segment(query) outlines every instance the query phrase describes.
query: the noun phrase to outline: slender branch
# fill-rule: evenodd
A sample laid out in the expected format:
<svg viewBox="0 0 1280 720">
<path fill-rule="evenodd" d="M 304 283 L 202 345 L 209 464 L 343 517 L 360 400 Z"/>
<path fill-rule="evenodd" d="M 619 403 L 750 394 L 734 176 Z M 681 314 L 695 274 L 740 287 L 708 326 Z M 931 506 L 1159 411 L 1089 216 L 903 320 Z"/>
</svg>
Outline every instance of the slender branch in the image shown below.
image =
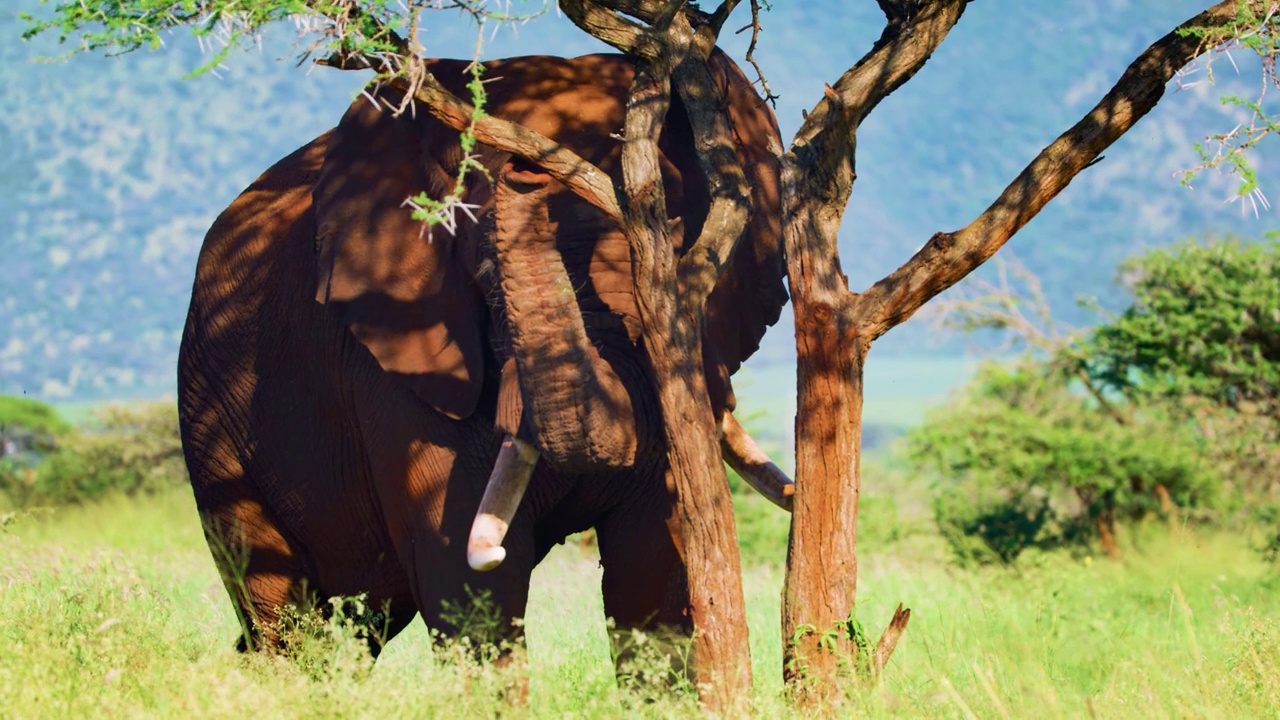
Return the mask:
<svg viewBox="0 0 1280 720">
<path fill-rule="evenodd" d="M 1050 356 L 1053 364 L 1076 377 L 1104 411 L 1119 424 L 1128 425 L 1131 419 L 1110 401 L 1087 370 L 1086 357 L 1078 347 L 1078 330 L 1073 328 L 1061 329 L 1044 294 L 1039 278 L 1007 251 L 994 258 L 999 279 L 998 285 L 976 277 L 971 278 L 964 288 L 972 291 L 953 299 L 932 303 L 928 308 L 939 316 L 939 325 L 970 331 L 981 329 L 1003 330 L 1011 336 L 1003 347 L 991 350 L 996 354 L 1008 352 L 1019 341 Z M 1019 292 L 1010 280 L 1010 274 L 1026 288 Z M 1036 320 L 1029 319 L 1022 310 L 1029 306 Z"/>
<path fill-rule="evenodd" d="M 754 55 L 757 48 L 759 35 L 762 29 L 759 18 L 760 10 L 760 0 L 751 0 L 750 4 L 752 18 L 750 24 L 738 30 L 739 34 L 748 29 L 752 30 L 751 37 L 745 58 L 752 66 L 755 71 L 766 101 L 776 108 L 776 101 L 780 96 L 773 93 L 766 79 L 762 69 Z"/>
<path fill-rule="evenodd" d="M 1075 177 L 1158 103 L 1174 73 L 1208 49 L 1200 37 L 1186 32 L 1189 28 L 1221 27 L 1236 20 L 1238 0 L 1225 0 L 1192 18 L 1150 46 L 1129 67 L 1116 84 L 1088 114 L 1036 157 L 985 212 L 963 229 L 950 233 L 936 233 L 914 257 L 892 274 L 877 282 L 845 310 L 859 320 L 867 337 L 873 339 L 909 318 L 928 300 L 959 281 L 996 252 Z M 1260 7 L 1266 3 L 1253 0 Z"/>
</svg>

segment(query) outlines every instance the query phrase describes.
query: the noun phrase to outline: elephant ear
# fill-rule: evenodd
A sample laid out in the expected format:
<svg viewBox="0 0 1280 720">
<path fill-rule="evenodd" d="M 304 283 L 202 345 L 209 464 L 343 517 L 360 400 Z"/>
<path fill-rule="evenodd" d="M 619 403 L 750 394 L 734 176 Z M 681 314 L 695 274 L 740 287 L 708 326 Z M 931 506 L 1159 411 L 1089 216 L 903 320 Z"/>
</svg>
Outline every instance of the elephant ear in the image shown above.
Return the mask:
<svg viewBox="0 0 1280 720">
<path fill-rule="evenodd" d="M 362 96 L 353 103 L 335 130 L 313 193 L 317 233 L 318 282 L 316 298 L 341 320 L 386 370 L 437 410 L 453 418 L 467 417 L 475 410 L 484 377 L 482 331 L 486 310 L 465 266 L 465 233 L 426 232 L 424 223 L 413 220 L 404 200 L 426 190 L 432 197 L 443 197 L 453 178 L 432 153 L 427 133 L 444 134 L 447 130 L 421 113 L 406 112 L 397 117 Z"/>
<path fill-rule="evenodd" d="M 741 242 L 708 300 L 706 327 L 715 352 L 705 359 L 709 375 L 716 364 L 724 383 L 756 349 L 767 327 L 776 323 L 787 300 L 781 219 L 780 166 L 775 151 L 781 152 L 781 138 L 774 115 L 736 64 L 717 49 L 710 59 L 709 66 L 713 76 L 728 100 L 728 109 L 745 174 L 751 189 L 753 212 Z"/>
</svg>

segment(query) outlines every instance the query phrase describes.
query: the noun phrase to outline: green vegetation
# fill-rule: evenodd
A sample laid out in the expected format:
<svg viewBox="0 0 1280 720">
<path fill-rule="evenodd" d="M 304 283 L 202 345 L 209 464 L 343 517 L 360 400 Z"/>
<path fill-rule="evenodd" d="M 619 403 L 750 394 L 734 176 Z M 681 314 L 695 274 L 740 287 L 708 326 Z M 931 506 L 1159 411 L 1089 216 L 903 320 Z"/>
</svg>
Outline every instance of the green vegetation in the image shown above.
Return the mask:
<svg viewBox="0 0 1280 720">
<path fill-rule="evenodd" d="M 46 440 L 34 449 L 38 459 L 6 462 L 0 459 L 0 492 L 11 505 L 18 508 L 86 503 L 113 494 L 132 495 L 149 494 L 185 482 L 185 470 L 177 424 L 176 408 L 172 402 L 160 402 L 134 406 L 107 405 L 98 409 L 87 424 L 72 429 L 46 406 L 13 403 L 11 399 L 0 396 L 0 410 L 4 403 L 29 410 L 22 427 L 40 428 Z"/>
<path fill-rule="evenodd" d="M 60 417 L 55 409 L 50 406 L 35 400 L 26 398 L 0 395 L 0 437 L 5 437 L 7 433 L 17 434 L 21 432 L 45 435 L 57 435 L 69 431 L 69 425 Z"/>
<path fill-rule="evenodd" d="M 1234 239 L 1206 244 L 1184 243 L 1166 250 L 1156 250 L 1123 265 L 1120 272 L 1134 277 L 1134 304 L 1121 316 L 1098 328 L 1081 351 L 1089 360 L 1089 373 L 1109 388 L 1134 401 L 1169 400 L 1189 414 L 1203 404 L 1280 422 L 1280 243 L 1244 243 Z"/>
<path fill-rule="evenodd" d="M 836 717 L 1035 717 L 1268 716 L 1280 695 L 1280 580 L 1239 535 L 1182 525 L 1148 527 L 1127 537 L 1125 562 L 1047 555 L 1014 571 L 999 566 L 956 571 L 922 514 L 923 529 L 895 539 L 862 538 L 860 618 L 887 618 L 900 599 L 913 608 L 913 621 L 877 690 L 858 689 Z M 376 664 L 358 652 L 360 641 L 339 622 L 300 642 L 293 658 L 240 656 L 232 650 L 238 627 L 201 535 L 190 494 L 178 488 L 139 498 L 118 498 L 15 520 L 0 533 L 0 633 L 0 704 L 18 716 L 171 717 L 490 717 L 509 714 L 518 670 L 474 663 L 468 654 L 434 646 L 420 622 L 390 643 Z M 536 572 L 527 621 L 529 696 L 517 717 L 699 717 L 691 701 L 653 686 L 622 690 L 615 685 L 598 590 L 600 571 L 591 552 L 571 544 L 558 548 Z M 779 594 L 785 545 L 762 536 L 760 546 L 747 546 L 745 576 L 756 678 L 754 713 L 760 717 L 801 716 L 785 707 L 780 695 Z M 869 497 L 868 517 L 882 494 L 914 507 L 928 498 L 926 488 L 873 466 L 881 490 Z"/>
<path fill-rule="evenodd" d="M 909 433 L 903 458 L 878 451 L 865 461 L 859 537 L 859 620 L 872 640 L 899 601 L 913 609 L 912 621 L 878 686 L 851 685 L 842 703 L 823 708 L 835 717 L 1257 717 L 1273 715 L 1280 702 L 1280 566 L 1280 505 L 1275 499 L 1277 432 L 1275 375 L 1280 246 L 1224 242 L 1151 252 L 1124 267 L 1135 299 L 1129 311 L 1055 352 L 981 368 L 965 391 Z M 284 654 L 242 656 L 232 650 L 239 627 L 208 552 L 182 471 L 172 405 L 97 410 L 88 424 L 70 429 L 47 409 L 27 402 L 0 403 L 9 417 L 46 429 L 54 440 L 28 472 L 47 479 L 39 497 L 10 494 L 15 508 L 0 517 L 0 705 L 19 716 L 184 717 L 700 717 L 692 696 L 666 687 L 669 646 L 638 635 L 626 639 L 635 655 L 623 683 L 616 682 L 599 592 L 600 568 L 590 543 L 561 545 L 535 572 L 526 626 L 527 650 L 505 664 L 465 643 L 442 641 L 417 621 L 371 662 L 351 599 L 328 619 L 304 611 L 289 615 Z M 756 678 L 750 713 L 760 717 L 808 717 L 787 704 L 781 677 L 780 598 L 789 518 L 732 477 Z M 785 435 L 786 408 L 750 419 L 753 434 L 770 439 Z M 918 408 L 920 386 L 902 385 L 901 407 Z M 1094 546 L 1105 527 L 1117 557 L 1099 557 Z M 484 622 L 472 606 L 457 610 Z"/>
<path fill-rule="evenodd" d="M 1011 368 L 993 364 L 984 368 L 958 399 L 932 414 L 928 423 L 911 432 L 908 453 L 916 467 L 956 481 L 942 483 L 933 503 L 938 524 L 960 562 L 1012 562 L 1026 549 L 1077 545 L 1101 536 L 1104 544 L 1113 542 L 1115 517 L 1141 518 L 1160 509 L 1153 487 L 1183 510 L 1213 507 L 1222 481 L 1203 452 L 1207 441 L 1192 429 L 1157 416 L 1121 423 L 1107 416 L 1092 400 L 1071 389 L 1069 375 L 1030 361 Z"/>
<path fill-rule="evenodd" d="M 33 399 L 0 395 L 0 474 L 31 463 L 40 453 L 52 450 L 57 436 L 65 433 L 71 428 L 52 407 Z"/>
<path fill-rule="evenodd" d="M 935 519 L 961 562 L 1013 561 L 1027 548 L 1081 547 L 1098 539 L 1107 553 L 1116 554 L 1116 523 L 1162 515 L 1224 526 L 1245 526 L 1275 512 L 1256 512 L 1275 503 L 1280 439 L 1280 245 L 1226 241 L 1203 245 L 1189 243 L 1148 253 L 1126 264 L 1122 271 L 1133 279 L 1133 306 L 1079 340 L 1066 339 L 1011 366 L 990 365 L 953 401 L 911 433 L 906 453 L 915 467 L 942 479 L 935 501 Z M 1009 313 L 975 313 L 970 317 L 988 326 L 1025 321 L 1017 302 L 1001 301 Z"/>
</svg>

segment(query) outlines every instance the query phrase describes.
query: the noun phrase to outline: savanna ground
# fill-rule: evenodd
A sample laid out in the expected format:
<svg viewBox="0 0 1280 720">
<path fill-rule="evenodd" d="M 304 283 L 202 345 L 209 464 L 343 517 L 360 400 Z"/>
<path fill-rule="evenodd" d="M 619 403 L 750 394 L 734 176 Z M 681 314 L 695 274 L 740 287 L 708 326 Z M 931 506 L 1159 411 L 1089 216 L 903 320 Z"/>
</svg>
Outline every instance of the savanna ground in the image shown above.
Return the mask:
<svg viewBox="0 0 1280 720">
<path fill-rule="evenodd" d="M 203 540 L 189 491 L 180 488 L 141 498 L 118 498 L 87 506 L 3 515 L 0 543 L 0 714 L 5 717 L 556 717 L 696 716 L 694 700 L 646 683 L 642 659 L 635 687 L 619 688 L 614 675 L 598 590 L 599 568 L 589 544 L 560 546 L 535 573 L 526 630 L 531 678 L 527 704 L 513 706 L 506 698 L 511 672 L 474 662 L 465 650 L 434 646 L 420 621 L 392 642 L 375 665 L 368 662 L 350 633 L 334 622 L 295 646 L 294 658 L 243 656 L 232 650 L 238 627 Z M 859 617 L 874 637 L 900 600 L 913 609 L 912 623 L 877 688 L 849 687 L 850 702 L 829 708 L 832 715 L 867 717 L 1273 717 L 1280 713 L 1280 573 L 1264 562 L 1248 534 L 1201 530 L 1176 521 L 1147 523 L 1127 530 L 1122 560 L 1060 554 L 1031 555 L 1011 567 L 955 567 L 931 520 L 929 486 L 904 474 L 888 451 L 876 450 L 866 462 L 860 542 Z M 756 717 L 787 716 L 781 680 L 780 601 L 787 528 L 785 516 L 754 495 L 736 493 L 757 690 L 750 709 Z M 896 427 L 917 421 L 927 400 L 964 377 L 954 364 L 890 358 L 872 372 L 868 422 Z M 759 435 L 789 436 L 788 379 L 766 371 L 739 385 Z"/>
</svg>

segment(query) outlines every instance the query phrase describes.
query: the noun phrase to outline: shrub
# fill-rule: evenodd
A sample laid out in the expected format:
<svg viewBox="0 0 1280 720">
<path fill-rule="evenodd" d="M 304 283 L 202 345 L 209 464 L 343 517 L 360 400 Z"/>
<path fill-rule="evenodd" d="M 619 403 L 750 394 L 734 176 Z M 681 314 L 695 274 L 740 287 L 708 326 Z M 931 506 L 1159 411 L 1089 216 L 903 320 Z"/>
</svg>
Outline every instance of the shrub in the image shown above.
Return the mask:
<svg viewBox="0 0 1280 720">
<path fill-rule="evenodd" d="M 69 431 L 70 427 L 51 406 L 31 399 L 13 396 L 0 395 L 0 459 L 17 459 L 24 462 L 34 461 L 40 453 L 51 450 L 57 437 Z"/>
<path fill-rule="evenodd" d="M 1280 244 L 1225 240 L 1205 245 L 1187 242 L 1168 249 L 1155 250 L 1122 265 L 1122 273 L 1133 278 L 1134 302 L 1121 316 L 1098 328 L 1083 348 L 1094 378 L 1130 397 L 1161 397 L 1179 402 L 1197 398 L 1222 407 L 1280 419 Z"/>
<path fill-rule="evenodd" d="M 0 489 L 19 507 L 74 504 L 92 501 L 112 493 L 132 495 L 153 493 L 163 488 L 184 482 L 186 477 L 177 422 L 176 405 L 163 402 L 134 406 L 107 406 L 96 411 L 93 423 L 62 435 L 37 465 L 26 467 L 12 465 L 0 469 Z"/>
<path fill-rule="evenodd" d="M 1081 348 L 1082 365 L 1095 383 L 1140 408 L 1158 404 L 1212 440 L 1205 449 L 1239 491 L 1253 495 L 1254 504 L 1273 501 L 1280 485 L 1280 244 L 1225 240 L 1207 244 L 1186 242 L 1169 249 L 1152 251 L 1123 265 L 1122 272 L 1133 280 L 1134 304 L 1119 317 L 1097 329 Z"/>
<path fill-rule="evenodd" d="M 906 452 L 914 466 L 945 478 L 934 508 L 939 527 L 960 560 L 1011 562 L 1028 547 L 1076 546 L 1092 536 L 1114 555 L 1116 521 L 1175 509 L 1198 521 L 1232 517 L 1223 511 L 1272 504 L 1280 487 L 1280 244 L 1246 244 L 1230 240 L 1204 245 L 1187 243 L 1134 258 L 1122 267 L 1135 299 L 1122 315 L 1078 338 L 1036 329 L 1028 317 L 1050 318 L 1040 295 L 1033 296 L 1031 314 L 1007 286 L 977 300 L 957 304 L 961 327 L 1013 330 L 1038 351 L 1011 368 L 988 366 L 957 400 L 911 433 Z M 1039 283 L 1029 276 L 1023 279 L 1034 295 Z"/>
<path fill-rule="evenodd" d="M 935 520 L 958 559 L 964 562 L 1012 562 L 1027 548 L 1077 547 L 1091 539 L 1101 540 L 1107 552 L 1114 552 L 1116 518 L 1138 518 L 1163 510 L 1162 501 L 1208 514 L 1218 505 L 1215 490 L 1221 481 L 1201 451 L 1206 440 L 1189 427 L 1172 423 L 1157 412 L 1141 414 L 1122 424 L 1102 411 L 1096 402 L 1073 389 L 1067 374 L 1030 358 L 1017 367 L 988 364 L 953 403 L 931 414 L 926 423 L 909 433 L 906 448 L 908 458 L 916 467 L 943 478 L 935 503 Z"/>
</svg>

